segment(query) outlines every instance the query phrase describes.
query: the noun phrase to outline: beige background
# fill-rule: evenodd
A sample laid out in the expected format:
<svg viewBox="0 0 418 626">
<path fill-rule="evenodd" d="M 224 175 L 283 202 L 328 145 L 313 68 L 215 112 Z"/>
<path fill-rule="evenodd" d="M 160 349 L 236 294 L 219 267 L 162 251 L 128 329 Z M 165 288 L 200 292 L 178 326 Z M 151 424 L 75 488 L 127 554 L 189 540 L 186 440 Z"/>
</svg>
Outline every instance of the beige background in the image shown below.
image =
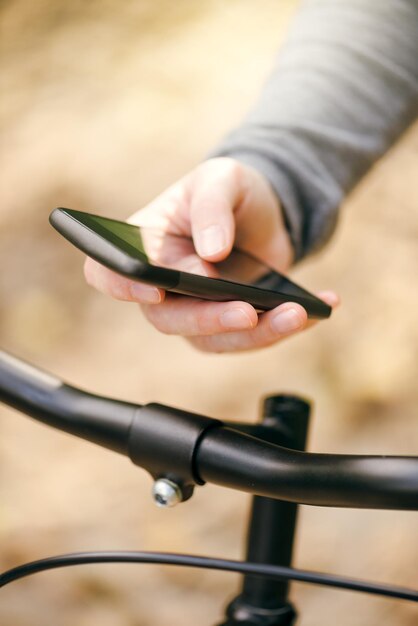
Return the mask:
<svg viewBox="0 0 418 626">
<path fill-rule="evenodd" d="M 207 1 L 198 2 L 160 0 L 63 2 L 17 0 L 0 4 L 2 33 L 1 76 L 1 209 L 0 216 L 1 344 L 7 349 L 89 390 L 139 402 L 157 401 L 229 419 L 255 420 L 261 395 L 271 392 L 293 391 L 316 400 L 309 447 L 313 450 L 386 454 L 416 454 L 418 327 L 416 323 L 418 248 L 418 126 L 413 129 L 372 172 L 345 204 L 338 232 L 325 252 L 295 270 L 293 276 L 310 289 L 333 288 L 341 294 L 344 305 L 331 319 L 310 332 L 269 350 L 238 356 L 210 356 L 195 352 L 179 338 L 158 335 L 141 317 L 135 305 L 113 302 L 90 290 L 82 281 L 81 256 L 48 227 L 47 214 L 58 204 L 124 218 L 197 163 L 244 114 L 255 99 L 296 6 L 294 2 Z M 190 502 L 171 511 L 156 510 L 149 497 L 151 479 L 123 458 L 34 423 L 2 407 L 0 425 L 0 565 L 3 569 L 30 559 L 63 552 L 94 549 L 164 549 L 239 558 L 248 497 L 210 486 L 200 490 Z M 0 620 L 3 626 L 210 626 L 222 617 L 221 606 L 236 592 L 237 578 L 233 575 L 140 566 L 92 566 L 39 575 L 11 586 L 0 593 Z M 295 562 L 296 566 L 403 584 L 417 584 L 417 514 L 404 512 L 349 511 L 302 507 Z M 342 626 L 413 626 L 417 612 L 408 604 L 295 584 L 293 596 L 302 611 L 301 626 L 338 623 Z"/>
</svg>

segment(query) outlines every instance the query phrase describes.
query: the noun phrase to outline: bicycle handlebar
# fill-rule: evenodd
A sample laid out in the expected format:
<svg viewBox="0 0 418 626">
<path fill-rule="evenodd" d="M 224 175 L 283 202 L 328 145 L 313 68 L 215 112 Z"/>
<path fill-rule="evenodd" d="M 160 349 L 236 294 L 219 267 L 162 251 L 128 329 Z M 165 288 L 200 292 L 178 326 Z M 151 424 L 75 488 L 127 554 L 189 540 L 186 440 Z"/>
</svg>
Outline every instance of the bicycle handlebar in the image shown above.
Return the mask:
<svg viewBox="0 0 418 626">
<path fill-rule="evenodd" d="M 127 439 L 134 412 L 139 408 L 137 405 L 102 397 L 86 392 L 64 383 L 59 379 L 3 351 L 0 351 L 0 401 L 39 421 L 63 431 L 80 437 L 123 454 L 127 454 Z"/>
<path fill-rule="evenodd" d="M 77 389 L 5 353 L 0 351 L 0 400 L 39 421 L 126 455 L 156 478 L 163 475 L 179 477 L 189 483 L 202 484 L 209 482 L 255 494 L 288 501 L 321 506 L 408 510 L 418 510 L 418 457 L 400 457 L 320 454 L 295 451 L 272 444 L 234 429 L 233 425 L 159 405 L 137 405 L 97 396 Z"/>
<path fill-rule="evenodd" d="M 281 447 L 227 428 L 215 430 L 203 439 L 197 453 L 197 462 L 202 480 L 260 495 L 303 504 L 338 507 L 410 510 L 418 510 L 418 458 L 410 457 L 323 454 L 302 452 Z"/>
</svg>

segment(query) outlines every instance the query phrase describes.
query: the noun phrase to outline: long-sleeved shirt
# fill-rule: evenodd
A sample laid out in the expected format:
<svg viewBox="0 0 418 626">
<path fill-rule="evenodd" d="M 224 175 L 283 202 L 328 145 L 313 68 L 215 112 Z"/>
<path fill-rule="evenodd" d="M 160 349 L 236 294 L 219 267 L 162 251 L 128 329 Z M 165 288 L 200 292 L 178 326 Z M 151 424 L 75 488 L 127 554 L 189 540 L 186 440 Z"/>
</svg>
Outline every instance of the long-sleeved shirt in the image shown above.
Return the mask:
<svg viewBox="0 0 418 626">
<path fill-rule="evenodd" d="M 210 156 L 229 156 L 254 167 L 267 178 L 280 199 L 297 260 L 318 249 L 326 242 L 334 230 L 341 201 L 373 164 L 394 142 L 418 114 L 418 0 L 307 0 L 303 4 L 292 25 L 287 40 L 280 51 L 277 64 L 256 105 L 239 128 L 230 133 Z"/>
</svg>

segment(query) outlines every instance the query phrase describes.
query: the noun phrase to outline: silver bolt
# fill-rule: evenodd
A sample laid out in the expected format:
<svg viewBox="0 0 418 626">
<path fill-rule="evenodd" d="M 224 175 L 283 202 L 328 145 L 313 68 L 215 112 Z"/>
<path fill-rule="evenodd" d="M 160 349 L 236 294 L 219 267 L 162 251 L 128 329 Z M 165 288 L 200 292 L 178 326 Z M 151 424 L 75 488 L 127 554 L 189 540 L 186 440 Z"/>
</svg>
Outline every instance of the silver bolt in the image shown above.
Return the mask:
<svg viewBox="0 0 418 626">
<path fill-rule="evenodd" d="M 152 495 L 157 506 L 162 507 L 172 507 L 180 503 L 183 498 L 182 490 L 178 484 L 166 478 L 161 478 L 156 480 L 153 486 Z"/>
</svg>

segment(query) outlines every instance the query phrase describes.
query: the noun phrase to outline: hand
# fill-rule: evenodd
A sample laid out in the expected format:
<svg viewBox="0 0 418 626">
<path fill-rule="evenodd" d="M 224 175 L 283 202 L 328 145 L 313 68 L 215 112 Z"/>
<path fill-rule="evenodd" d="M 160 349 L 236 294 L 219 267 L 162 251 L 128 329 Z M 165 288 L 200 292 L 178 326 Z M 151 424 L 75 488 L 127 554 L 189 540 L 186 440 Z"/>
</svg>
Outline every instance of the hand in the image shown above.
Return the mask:
<svg viewBox="0 0 418 626">
<path fill-rule="evenodd" d="M 162 229 L 169 234 L 186 236 L 192 240 L 195 247 L 176 260 L 176 268 L 205 275 L 213 275 L 213 263 L 225 259 L 235 246 L 252 254 L 277 271 L 286 273 L 293 261 L 293 250 L 283 219 L 278 199 L 264 177 L 254 169 L 229 158 L 217 158 L 206 161 L 164 192 L 148 205 L 130 218 L 130 223 Z M 115 298 L 139 303 L 147 319 L 162 333 L 184 335 L 196 348 L 209 352 L 226 352 L 247 350 L 265 347 L 313 325 L 302 306 L 295 303 L 286 303 L 259 316 L 251 305 L 245 302 L 217 303 L 166 293 L 160 289 L 120 276 L 89 258 L 85 264 L 85 276 L 88 283 L 100 291 Z M 333 292 L 323 292 L 317 295 L 333 307 L 338 304 L 338 298 Z"/>
</svg>

